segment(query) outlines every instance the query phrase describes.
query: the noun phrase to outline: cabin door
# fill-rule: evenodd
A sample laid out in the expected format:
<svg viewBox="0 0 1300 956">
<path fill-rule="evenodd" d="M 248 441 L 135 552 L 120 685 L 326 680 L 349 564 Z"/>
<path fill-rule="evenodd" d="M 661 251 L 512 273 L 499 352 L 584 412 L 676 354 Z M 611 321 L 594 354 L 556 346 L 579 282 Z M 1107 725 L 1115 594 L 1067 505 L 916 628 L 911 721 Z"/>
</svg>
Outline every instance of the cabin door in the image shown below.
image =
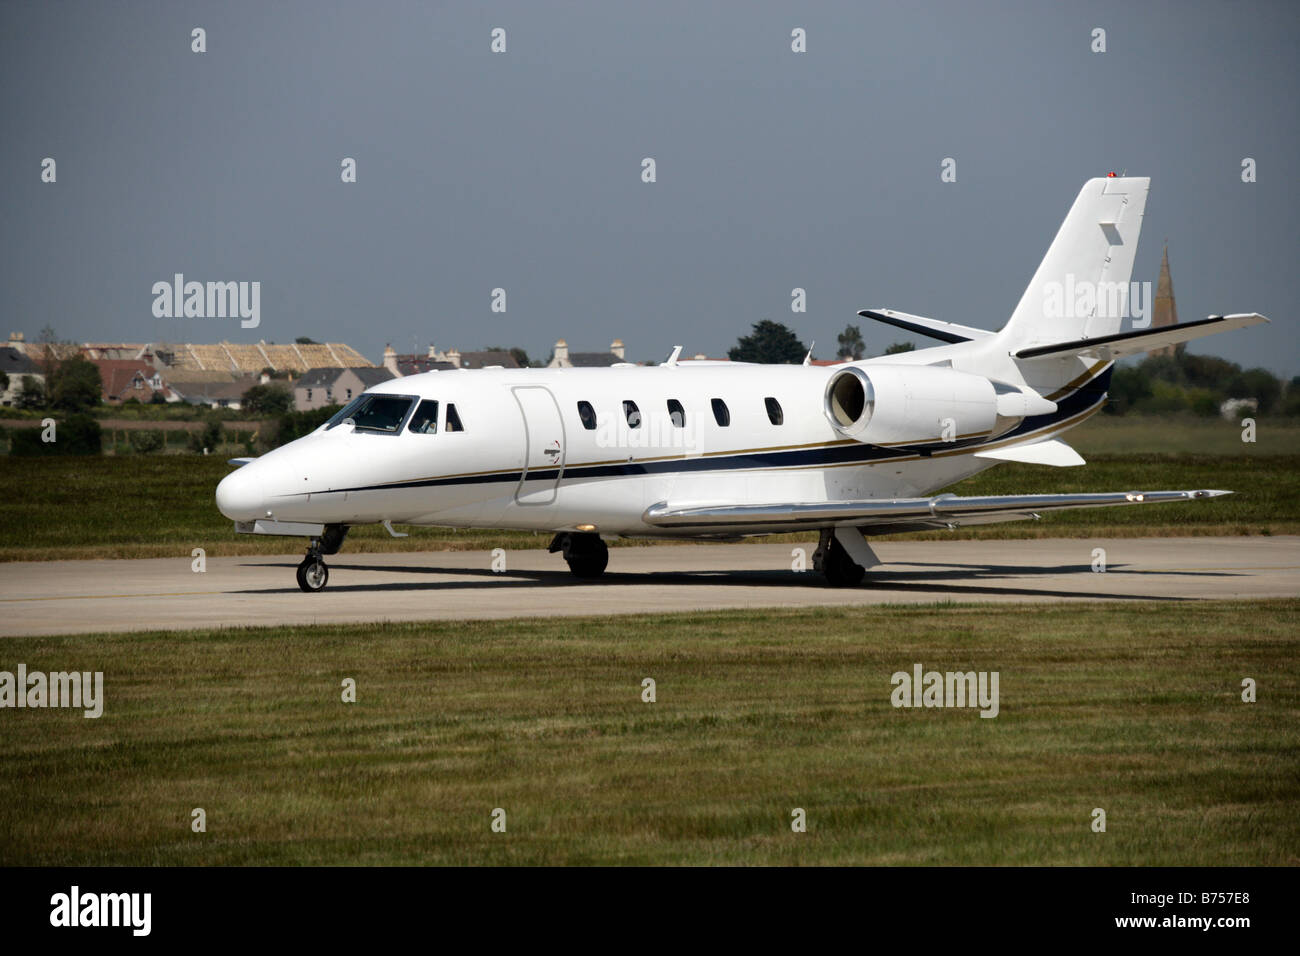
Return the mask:
<svg viewBox="0 0 1300 956">
<path fill-rule="evenodd" d="M 516 386 L 512 390 L 523 419 L 525 440 L 524 469 L 515 497 L 520 505 L 545 505 L 555 502 L 557 487 L 563 472 L 565 456 L 565 433 L 559 407 L 552 393 L 545 386 Z"/>
</svg>

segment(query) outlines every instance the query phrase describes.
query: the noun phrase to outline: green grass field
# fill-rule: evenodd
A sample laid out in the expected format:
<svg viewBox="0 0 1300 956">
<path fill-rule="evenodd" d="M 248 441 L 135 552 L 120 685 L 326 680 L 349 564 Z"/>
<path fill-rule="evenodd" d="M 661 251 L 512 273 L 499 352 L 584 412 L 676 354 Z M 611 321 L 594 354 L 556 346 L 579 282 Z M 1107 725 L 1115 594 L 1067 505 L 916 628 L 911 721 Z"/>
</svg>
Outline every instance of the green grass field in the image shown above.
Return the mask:
<svg viewBox="0 0 1300 956">
<path fill-rule="evenodd" d="M 260 629 L 4 640 L 4 668 L 103 670 L 106 704 L 98 721 L 67 710 L 0 711 L 0 864 L 1040 864 L 1244 865 L 1300 863 L 1300 680 L 1300 600 L 1251 603 L 981 605 L 678 614 L 659 617 Z M 916 663 L 935 669 L 1000 672 L 1000 715 L 986 720 L 970 709 L 893 709 L 889 676 Z M 507 833 L 491 833 L 490 814 L 498 806 L 507 812 Z M 1244 677 L 1258 681 L 1258 703 L 1240 701 Z M 791 833 L 791 810 L 807 811 L 807 833 Z M 194 807 L 207 811 L 207 833 L 190 832 Z M 341 702 L 341 681 L 356 679 L 357 703 Z M 1107 812 L 1107 833 L 1089 829 L 1095 807 Z M 657 681 L 657 702 L 640 700 L 645 677 Z"/>
<path fill-rule="evenodd" d="M 135 558 L 175 556 L 203 546 L 209 555 L 268 554 L 300 550 L 301 540 L 238 535 L 214 507 L 214 488 L 229 469 L 223 461 L 195 456 L 138 456 L 130 457 L 28 459 L 0 457 L 0 561 L 87 558 Z M 1038 522 L 1019 522 L 947 532 L 929 532 L 911 537 L 1058 537 L 1269 534 L 1300 533 L 1300 455 L 1246 457 L 1150 454 L 1094 457 L 1086 467 L 1063 469 L 1007 463 L 951 488 L 962 495 L 1186 488 L 1226 488 L 1237 492 L 1231 497 L 1196 503 L 1051 513 Z M 409 528 L 410 538 L 391 540 L 381 528 L 355 527 L 345 543 L 349 553 L 546 547 L 550 536 L 529 533 Z"/>
</svg>

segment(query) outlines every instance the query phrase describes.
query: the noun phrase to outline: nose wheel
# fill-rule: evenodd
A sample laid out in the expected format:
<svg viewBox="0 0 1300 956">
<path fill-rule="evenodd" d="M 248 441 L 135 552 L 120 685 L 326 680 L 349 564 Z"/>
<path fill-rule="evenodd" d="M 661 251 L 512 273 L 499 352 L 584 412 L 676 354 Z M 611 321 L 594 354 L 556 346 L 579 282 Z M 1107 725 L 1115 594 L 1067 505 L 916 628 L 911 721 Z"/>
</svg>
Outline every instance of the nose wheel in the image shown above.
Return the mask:
<svg viewBox="0 0 1300 956">
<path fill-rule="evenodd" d="M 298 585 L 302 591 L 312 593 L 322 591 L 328 581 L 328 569 L 322 557 L 321 543 L 319 539 L 312 539 L 307 554 L 297 569 L 296 575 Z"/>
</svg>

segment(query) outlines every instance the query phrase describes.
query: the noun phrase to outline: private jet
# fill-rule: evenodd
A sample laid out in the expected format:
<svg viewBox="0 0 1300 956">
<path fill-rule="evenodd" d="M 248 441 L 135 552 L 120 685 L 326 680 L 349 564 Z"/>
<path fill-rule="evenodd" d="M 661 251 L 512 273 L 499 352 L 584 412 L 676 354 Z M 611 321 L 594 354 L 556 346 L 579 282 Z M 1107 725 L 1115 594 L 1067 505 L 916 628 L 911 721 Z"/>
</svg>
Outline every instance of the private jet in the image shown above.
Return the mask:
<svg viewBox="0 0 1300 956">
<path fill-rule="evenodd" d="M 1163 327 L 1122 329 L 1150 179 L 1111 175 L 1085 182 L 1010 319 L 996 332 L 886 309 L 863 310 L 859 315 L 939 342 L 931 348 L 827 366 L 680 360 L 680 345 L 661 365 L 596 368 L 440 370 L 393 379 L 363 393 L 310 434 L 254 459 L 240 459 L 216 489 L 216 506 L 242 533 L 306 537 L 309 545 L 296 577 L 302 591 L 319 592 L 329 580 L 325 557 L 339 552 L 350 527 L 361 524 L 404 525 L 544 531 L 577 578 L 597 579 L 609 564 L 608 540 L 632 537 L 725 540 L 792 531 L 819 531 L 813 564 L 830 586 L 857 586 L 878 560 L 867 540 L 873 535 L 1028 519 L 1056 510 L 1205 500 L 1231 492 L 1219 490 L 1138 490 L 1093 493 L 960 496 L 942 490 L 1005 460 L 1065 468 L 1085 462 L 1060 436 L 1102 409 L 1115 359 L 1269 320 L 1258 314 L 1229 314 Z"/>
</svg>

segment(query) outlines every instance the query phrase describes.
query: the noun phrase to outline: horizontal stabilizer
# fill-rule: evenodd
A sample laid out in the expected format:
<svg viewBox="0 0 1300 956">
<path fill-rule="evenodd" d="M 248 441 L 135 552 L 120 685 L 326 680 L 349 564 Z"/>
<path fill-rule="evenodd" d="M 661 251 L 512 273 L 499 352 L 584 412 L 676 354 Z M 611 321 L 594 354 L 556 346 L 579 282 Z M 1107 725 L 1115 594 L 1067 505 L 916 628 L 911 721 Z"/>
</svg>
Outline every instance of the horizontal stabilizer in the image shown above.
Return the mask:
<svg viewBox="0 0 1300 956">
<path fill-rule="evenodd" d="M 1019 350 L 1014 354 L 1017 359 L 1042 358 L 1058 358 L 1081 354 L 1095 355 L 1100 360 L 1107 361 L 1189 341 L 1200 337 L 1268 322 L 1267 318 L 1257 313 L 1210 317 L 1206 319 L 1174 325 L 1112 334 L 1090 339 L 1084 339 L 1047 345 L 1041 345 Z"/>
<path fill-rule="evenodd" d="M 975 458 L 1038 464 L 1060 467 L 1080 466 L 1086 464 L 1085 460 L 1071 447 L 1059 438 L 1039 442 L 992 449 L 974 453 Z"/>
<path fill-rule="evenodd" d="M 984 330 L 886 309 L 860 310 L 858 315 L 949 343 L 956 343 L 975 340 L 993 335 L 994 333 Z"/>
<path fill-rule="evenodd" d="M 663 502 L 652 506 L 643 513 L 646 523 L 657 527 L 726 530 L 732 533 L 757 534 L 773 531 L 852 526 L 869 535 L 932 528 L 946 528 L 1040 517 L 1038 513 L 1054 510 L 1204 500 L 1232 493 L 1220 490 L 1173 490 L 1169 491 L 985 496 L 961 497 L 949 494 L 925 498 L 875 499 L 806 503 L 777 503 L 750 505 L 719 504 L 675 507 Z"/>
</svg>

